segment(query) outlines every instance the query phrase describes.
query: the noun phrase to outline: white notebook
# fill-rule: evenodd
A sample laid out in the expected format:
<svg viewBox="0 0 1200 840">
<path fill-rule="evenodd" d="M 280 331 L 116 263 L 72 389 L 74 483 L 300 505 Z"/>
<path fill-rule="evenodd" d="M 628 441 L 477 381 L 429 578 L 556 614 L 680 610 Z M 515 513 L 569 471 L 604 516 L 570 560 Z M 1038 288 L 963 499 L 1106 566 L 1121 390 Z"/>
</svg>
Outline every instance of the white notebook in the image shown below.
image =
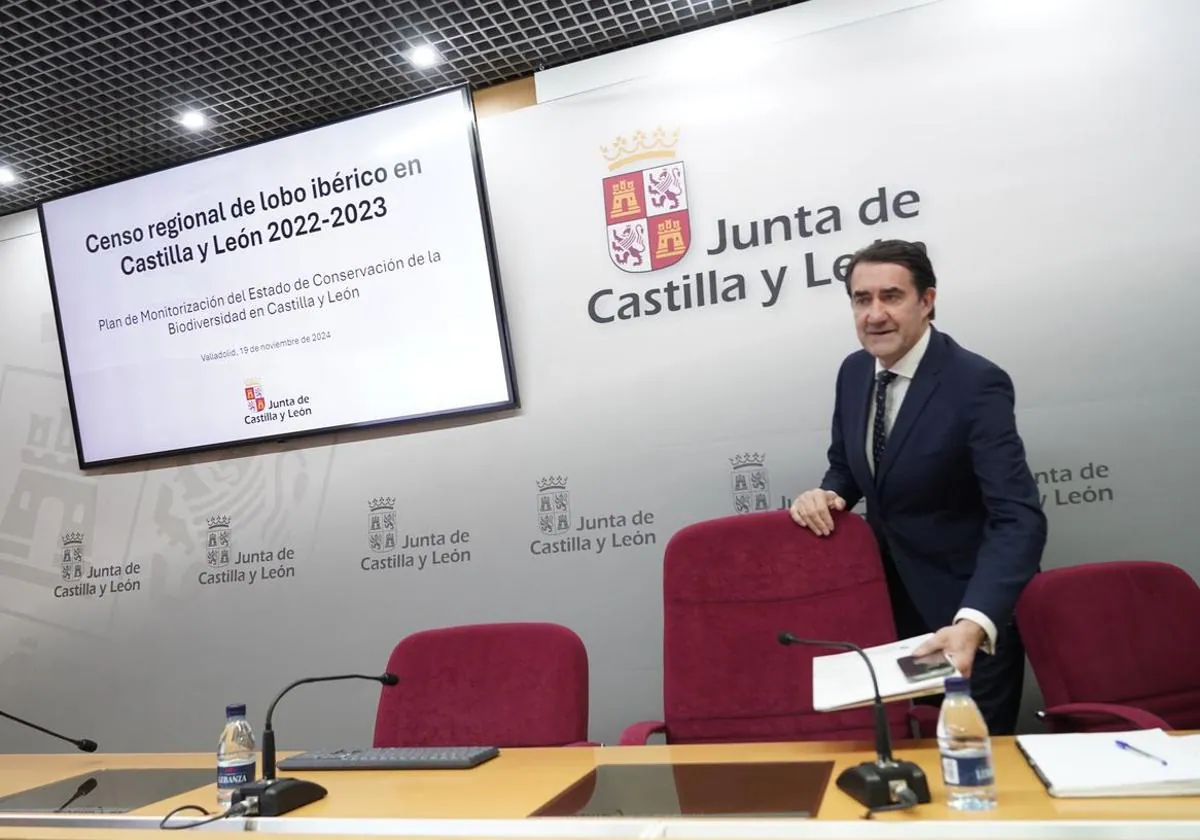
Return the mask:
<svg viewBox="0 0 1200 840">
<path fill-rule="evenodd" d="M 1200 795 L 1200 744 L 1195 736 L 1173 736 L 1160 729 L 1117 732 L 1043 734 L 1017 735 L 1017 744 L 1051 796 L 1062 798 L 1176 796 Z"/>
<path fill-rule="evenodd" d="M 813 661 L 813 708 L 817 711 L 832 711 L 866 706 L 873 703 L 874 694 L 869 671 L 858 652 L 848 652 L 815 657 Z M 942 693 L 945 677 L 933 677 L 917 681 L 909 681 L 896 662 L 900 658 L 910 654 L 932 634 L 925 635 L 864 649 L 876 673 L 882 700 L 889 702 Z"/>
</svg>

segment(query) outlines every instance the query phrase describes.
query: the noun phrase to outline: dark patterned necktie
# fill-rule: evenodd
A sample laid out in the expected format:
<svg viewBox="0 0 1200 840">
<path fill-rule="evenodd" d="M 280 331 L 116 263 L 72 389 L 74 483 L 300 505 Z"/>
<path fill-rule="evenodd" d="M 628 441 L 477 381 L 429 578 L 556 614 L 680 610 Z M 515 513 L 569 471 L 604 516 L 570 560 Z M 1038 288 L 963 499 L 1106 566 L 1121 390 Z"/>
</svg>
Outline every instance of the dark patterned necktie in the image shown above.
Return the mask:
<svg viewBox="0 0 1200 840">
<path fill-rule="evenodd" d="M 886 445 L 886 413 L 887 387 L 898 376 L 893 372 L 885 370 L 877 374 L 877 383 L 875 391 L 875 411 L 873 429 L 873 456 L 874 472 L 878 473 L 883 453 Z"/>
</svg>

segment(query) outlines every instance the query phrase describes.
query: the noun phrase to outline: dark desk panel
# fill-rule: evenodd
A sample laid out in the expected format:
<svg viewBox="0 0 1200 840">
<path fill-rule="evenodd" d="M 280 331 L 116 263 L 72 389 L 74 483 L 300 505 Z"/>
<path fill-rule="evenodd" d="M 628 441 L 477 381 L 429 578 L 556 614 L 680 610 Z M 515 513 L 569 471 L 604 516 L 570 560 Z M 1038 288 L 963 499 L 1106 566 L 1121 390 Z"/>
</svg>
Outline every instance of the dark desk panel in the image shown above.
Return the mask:
<svg viewBox="0 0 1200 840">
<path fill-rule="evenodd" d="M 25 790 L 0 798 L 0 812 L 41 813 L 125 813 L 215 782 L 216 768 L 200 769 L 174 768 L 147 768 L 143 769 L 101 769 Z"/>
<path fill-rule="evenodd" d="M 815 817 L 829 781 L 834 763 L 830 761 L 809 762 L 644 764 L 601 764 L 530 815 L 536 817 L 597 817 L 628 816 L 633 817 L 708 816 Z"/>
</svg>

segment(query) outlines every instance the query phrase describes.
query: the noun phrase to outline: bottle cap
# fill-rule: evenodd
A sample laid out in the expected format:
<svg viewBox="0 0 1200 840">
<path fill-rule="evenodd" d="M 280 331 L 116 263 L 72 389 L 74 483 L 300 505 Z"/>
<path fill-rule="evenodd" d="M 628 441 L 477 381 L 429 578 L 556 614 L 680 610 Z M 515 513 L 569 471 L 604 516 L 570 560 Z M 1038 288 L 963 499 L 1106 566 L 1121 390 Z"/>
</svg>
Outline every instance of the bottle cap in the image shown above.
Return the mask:
<svg viewBox="0 0 1200 840">
<path fill-rule="evenodd" d="M 246 714 L 246 704 L 232 704 L 226 706 L 226 714 L 227 718 L 236 717 L 244 717 Z"/>
<path fill-rule="evenodd" d="M 947 677 L 944 681 L 944 690 L 946 694 L 957 693 L 970 693 L 970 682 L 969 678 L 960 676 Z"/>
</svg>

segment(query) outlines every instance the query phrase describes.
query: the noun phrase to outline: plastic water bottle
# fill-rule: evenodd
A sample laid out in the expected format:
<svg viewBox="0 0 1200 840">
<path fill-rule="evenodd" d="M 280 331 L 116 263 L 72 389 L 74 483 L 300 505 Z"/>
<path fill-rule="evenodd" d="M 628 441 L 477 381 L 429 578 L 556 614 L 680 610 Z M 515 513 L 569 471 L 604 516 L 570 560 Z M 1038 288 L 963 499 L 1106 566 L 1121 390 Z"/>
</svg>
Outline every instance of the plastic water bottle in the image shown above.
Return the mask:
<svg viewBox="0 0 1200 840">
<path fill-rule="evenodd" d="M 970 693 L 969 679 L 961 677 L 950 677 L 945 680 L 945 697 L 941 707 L 937 730 L 943 778 L 950 808 L 962 811 L 990 810 L 996 806 L 993 759 L 989 732 L 985 721 Z"/>
<path fill-rule="evenodd" d="M 246 717 L 246 706 L 242 704 L 226 706 L 226 721 L 217 750 L 217 797 L 219 805 L 226 806 L 230 804 L 234 790 L 256 779 L 256 758 L 254 733 Z"/>
</svg>

